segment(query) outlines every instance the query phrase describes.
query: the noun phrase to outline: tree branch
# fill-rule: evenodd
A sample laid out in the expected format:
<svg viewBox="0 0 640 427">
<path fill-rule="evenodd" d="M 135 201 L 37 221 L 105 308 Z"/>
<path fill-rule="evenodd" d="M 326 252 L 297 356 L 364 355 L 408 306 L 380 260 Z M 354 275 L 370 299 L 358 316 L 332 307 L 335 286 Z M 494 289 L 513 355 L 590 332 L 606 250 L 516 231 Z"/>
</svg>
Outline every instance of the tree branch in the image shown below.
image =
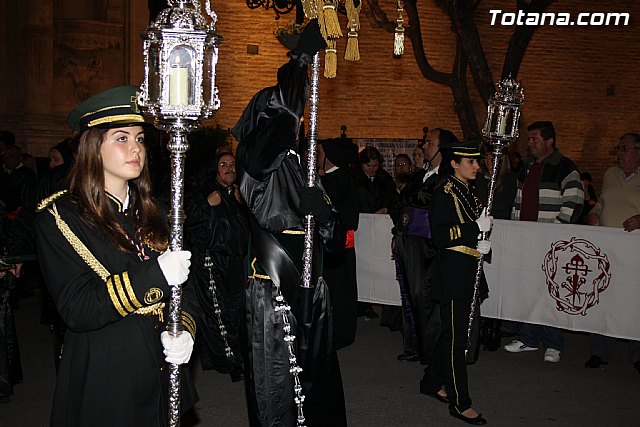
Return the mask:
<svg viewBox="0 0 640 427">
<path fill-rule="evenodd" d="M 537 30 L 538 26 L 516 26 L 516 27 L 510 39 L 502 70 L 502 79 L 506 78 L 510 76 L 514 79 L 516 78 L 527 48 L 535 31 Z M 522 0 L 517 0 L 518 8 L 530 12 L 543 13 L 554 0 L 534 0 L 530 2 Z"/>
</svg>

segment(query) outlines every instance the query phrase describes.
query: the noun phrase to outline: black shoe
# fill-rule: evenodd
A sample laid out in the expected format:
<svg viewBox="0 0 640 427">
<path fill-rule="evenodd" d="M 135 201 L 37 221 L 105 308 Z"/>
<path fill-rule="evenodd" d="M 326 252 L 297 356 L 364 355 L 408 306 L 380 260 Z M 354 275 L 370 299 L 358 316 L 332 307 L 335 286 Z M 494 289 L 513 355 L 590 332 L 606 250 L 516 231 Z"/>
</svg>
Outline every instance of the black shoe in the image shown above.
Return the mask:
<svg viewBox="0 0 640 427">
<path fill-rule="evenodd" d="M 379 318 L 379 315 L 372 309 L 368 309 L 361 313 L 358 317 L 360 317 L 364 319 L 365 320 L 370 320 Z"/>
<path fill-rule="evenodd" d="M 633 364 L 634 368 L 638 371 L 639 374 L 640 372 L 640 361 L 638 361 Z"/>
<path fill-rule="evenodd" d="M 431 398 L 433 398 L 439 401 L 440 402 L 448 404 L 449 402 L 448 398 L 445 396 L 440 395 L 437 391 L 433 392 L 428 392 L 421 389 L 420 393 Z"/>
<path fill-rule="evenodd" d="M 406 362 L 415 362 L 420 360 L 420 358 L 419 354 L 415 353 L 404 353 L 397 356 L 397 360 L 399 361 Z"/>
<path fill-rule="evenodd" d="M 585 368 L 598 368 L 602 365 L 607 365 L 608 363 L 603 361 L 599 356 L 593 355 L 585 362 Z"/>
<path fill-rule="evenodd" d="M 451 415 L 455 418 L 459 419 L 469 424 L 476 425 L 483 425 L 487 423 L 486 419 L 482 417 L 482 414 L 478 414 L 477 416 L 473 418 L 467 417 L 458 412 L 455 408 L 450 408 L 449 411 Z"/>
</svg>

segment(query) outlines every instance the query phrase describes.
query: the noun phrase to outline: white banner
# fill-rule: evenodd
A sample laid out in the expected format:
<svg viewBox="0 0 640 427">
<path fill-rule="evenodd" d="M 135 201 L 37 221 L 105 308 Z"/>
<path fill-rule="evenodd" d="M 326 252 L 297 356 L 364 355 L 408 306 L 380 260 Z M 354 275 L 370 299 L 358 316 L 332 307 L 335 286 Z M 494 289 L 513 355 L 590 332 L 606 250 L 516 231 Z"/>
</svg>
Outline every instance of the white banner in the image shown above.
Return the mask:
<svg viewBox="0 0 640 427">
<path fill-rule="evenodd" d="M 394 262 L 391 258 L 391 231 L 393 224 L 388 214 L 370 214 L 360 213 L 358 229 L 355 233 L 355 241 L 358 293 L 358 300 L 365 302 L 370 302 L 391 305 L 401 305 L 399 290 L 399 286 L 395 278 L 395 267 Z"/>
<path fill-rule="evenodd" d="M 492 245 L 491 264 L 485 263 L 485 272 L 489 288 L 489 298 L 483 302 L 481 309 L 483 316 L 548 325 L 571 330 L 592 332 L 615 337 L 640 340 L 640 231 L 629 233 L 616 228 L 495 220 L 491 237 Z M 362 215 L 360 225 L 356 234 L 359 298 L 363 301 L 400 305 L 399 289 L 395 277 L 395 267 L 390 257 L 390 234 L 391 222 L 386 215 Z"/>
</svg>

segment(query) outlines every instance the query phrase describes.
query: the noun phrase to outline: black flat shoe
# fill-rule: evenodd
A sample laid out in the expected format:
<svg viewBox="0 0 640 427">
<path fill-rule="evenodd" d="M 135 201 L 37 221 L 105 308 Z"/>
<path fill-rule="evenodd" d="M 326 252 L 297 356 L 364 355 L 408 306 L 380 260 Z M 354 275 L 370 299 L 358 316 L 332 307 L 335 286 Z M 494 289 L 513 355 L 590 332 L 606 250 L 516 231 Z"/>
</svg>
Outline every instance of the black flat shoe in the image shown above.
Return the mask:
<svg viewBox="0 0 640 427">
<path fill-rule="evenodd" d="M 406 362 L 416 362 L 420 360 L 420 358 L 419 354 L 415 353 L 404 353 L 397 356 L 397 360 L 399 361 Z"/>
<path fill-rule="evenodd" d="M 482 414 L 478 414 L 477 416 L 473 418 L 467 417 L 458 412 L 454 409 L 449 408 L 449 411 L 452 416 L 465 422 L 472 425 L 483 425 L 487 423 L 486 419 L 482 417 Z"/>
<path fill-rule="evenodd" d="M 602 365 L 607 365 L 608 363 L 603 361 L 599 356 L 593 355 L 585 362 L 585 368 L 598 368 Z"/>
<path fill-rule="evenodd" d="M 420 393 L 431 398 L 433 398 L 439 401 L 440 402 L 448 404 L 449 402 L 448 398 L 439 394 L 436 392 L 430 392 L 422 391 L 421 389 Z"/>
</svg>

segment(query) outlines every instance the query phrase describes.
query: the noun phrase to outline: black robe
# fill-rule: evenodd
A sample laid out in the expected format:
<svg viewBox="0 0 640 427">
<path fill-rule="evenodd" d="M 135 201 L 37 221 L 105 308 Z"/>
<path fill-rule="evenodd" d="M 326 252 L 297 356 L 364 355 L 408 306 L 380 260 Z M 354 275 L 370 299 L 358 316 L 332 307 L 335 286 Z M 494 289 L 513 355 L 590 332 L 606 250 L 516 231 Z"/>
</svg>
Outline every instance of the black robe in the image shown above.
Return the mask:
<svg viewBox="0 0 640 427">
<path fill-rule="evenodd" d="M 302 215 L 299 209 L 299 192 L 306 185 L 296 150 L 297 130 L 308 94 L 308 58 L 291 52 L 292 60 L 278 70 L 278 85 L 264 89 L 254 96 L 232 133 L 240 142 L 237 152 L 237 164 L 242 172 L 239 179 L 241 192 L 253 214 L 249 277 L 246 293 L 247 303 L 247 333 L 246 382 L 250 424 L 256 426 L 294 426 L 298 418 L 294 378 L 290 370 L 291 359 L 302 369 L 299 378 L 304 396 L 303 411 L 308 426 L 346 426 L 343 389 L 337 356 L 332 341 L 332 323 L 328 288 L 325 282 L 319 277 L 321 249 L 316 251 L 312 282 L 316 287 L 305 289 L 299 287 L 304 237 Z M 323 243 L 339 249 L 344 246 L 344 233 L 337 232 L 335 218 L 326 223 L 317 225 L 316 248 L 321 248 Z M 293 344 L 296 359 L 292 359 L 286 339 L 289 329 L 295 337 Z M 289 306 L 290 310 L 277 310 L 281 305 Z"/>
<path fill-rule="evenodd" d="M 356 335 L 358 304 L 358 297 L 356 267 L 356 254 L 353 242 L 346 241 L 347 245 L 341 250 L 332 252 L 325 251 L 323 259 L 323 276 L 329 287 L 333 311 L 334 337 L 334 344 L 337 350 L 354 343 Z M 340 168 L 321 177 L 322 184 L 340 216 L 342 223 L 346 229 L 354 231 L 358 229 L 359 215 L 355 184 L 352 174 L 344 168 Z"/>
<path fill-rule="evenodd" d="M 165 362 L 160 337 L 165 325 L 160 316 L 152 313 L 144 315 L 133 312 L 165 302 L 164 308 L 158 307 L 165 322 L 168 318 L 168 300 L 171 290 L 157 262 L 158 252 L 147 244 L 138 243 L 138 249 L 122 252 L 114 248 L 100 231 L 87 225 L 79 216 L 78 209 L 71 196 L 67 194 L 42 205 L 36 217 L 36 232 L 39 260 L 53 301 L 67 327 L 53 403 L 51 426 L 84 426 L 88 425 L 121 426 L 164 426 L 168 424 L 169 365 Z M 192 290 L 187 286 L 183 293 L 183 324 L 193 336 L 196 331 L 197 307 Z M 191 381 L 189 369 L 181 365 L 181 413 L 190 408 L 198 398 Z M 132 208 L 123 213 L 121 204 L 114 198 L 110 198 L 115 217 L 131 237 L 136 236 Z M 74 247 L 63 234 L 64 228 L 60 221 L 64 221 L 70 230 L 86 248 Z M 143 261 L 139 255 L 142 247 L 148 259 Z M 97 266 L 91 259 L 97 260 Z"/>
<path fill-rule="evenodd" d="M 202 310 L 204 323 L 198 328 L 196 344 L 203 370 L 214 369 L 222 373 L 226 373 L 242 364 L 239 343 L 239 333 L 244 311 L 244 286 L 246 282 L 246 256 L 248 248 L 249 234 L 248 210 L 245 205 L 239 203 L 234 195 L 216 181 L 215 177 L 208 177 L 200 188 L 196 188 L 186 198 L 187 219 L 185 225 L 185 238 L 192 253 L 190 280 L 193 285 Z M 207 196 L 214 191 L 221 193 L 221 203 L 214 207 L 208 205 Z M 209 256 L 212 264 L 210 268 L 205 266 L 205 256 Z M 225 347 L 225 337 L 232 354 L 227 354 Z M 215 307 L 216 303 L 221 311 L 218 316 Z M 221 330 L 220 320 L 225 332 L 224 338 Z M 215 288 L 215 301 L 213 293 Z"/>
<path fill-rule="evenodd" d="M 403 308 L 403 337 L 405 353 L 418 353 L 422 364 L 430 364 L 440 331 L 439 305 L 431 300 L 431 274 L 435 259 L 436 251 L 431 238 L 417 232 L 421 228 L 428 227 L 428 223 L 412 224 L 416 221 L 423 221 L 422 217 L 413 216 L 414 212 L 422 212 L 427 213 L 430 208 L 437 180 L 437 173 L 434 173 L 424 181 L 426 171 L 420 170 L 413 174 L 412 179 L 402 190 L 399 201 L 391 207 L 390 212 L 395 228 L 396 249 L 400 264 L 400 280 Z"/>
</svg>

